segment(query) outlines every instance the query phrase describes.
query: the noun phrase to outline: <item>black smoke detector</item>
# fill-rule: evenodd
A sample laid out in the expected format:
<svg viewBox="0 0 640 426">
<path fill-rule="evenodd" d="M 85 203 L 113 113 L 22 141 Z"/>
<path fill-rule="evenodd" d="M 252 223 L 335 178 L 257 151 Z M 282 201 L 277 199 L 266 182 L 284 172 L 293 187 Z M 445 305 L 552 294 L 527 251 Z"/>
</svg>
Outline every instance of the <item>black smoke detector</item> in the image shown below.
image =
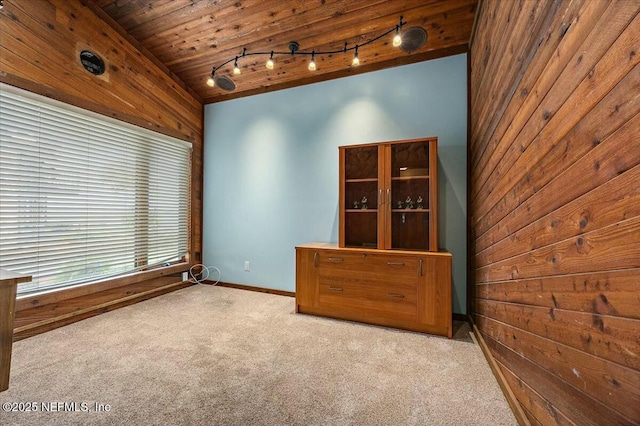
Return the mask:
<svg viewBox="0 0 640 426">
<path fill-rule="evenodd" d="M 98 56 L 92 52 L 87 50 L 85 50 L 80 53 L 80 60 L 84 68 L 91 73 L 95 75 L 100 75 L 104 73 L 105 69 L 105 65 L 103 60 Z"/>
</svg>

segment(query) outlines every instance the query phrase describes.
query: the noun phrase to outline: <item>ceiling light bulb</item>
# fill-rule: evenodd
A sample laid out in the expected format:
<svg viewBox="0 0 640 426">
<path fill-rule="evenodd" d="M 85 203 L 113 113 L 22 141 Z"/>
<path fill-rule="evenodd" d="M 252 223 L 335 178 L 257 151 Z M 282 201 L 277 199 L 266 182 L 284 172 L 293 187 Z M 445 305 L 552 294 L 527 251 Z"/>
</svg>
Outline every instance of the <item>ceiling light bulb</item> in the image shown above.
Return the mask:
<svg viewBox="0 0 640 426">
<path fill-rule="evenodd" d="M 359 60 L 358 53 L 358 47 L 356 44 L 356 47 L 354 57 L 352 61 L 352 66 L 358 66 L 360 62 Z"/>
<path fill-rule="evenodd" d="M 312 57 L 310 62 L 308 66 L 308 68 L 310 71 L 314 71 L 316 70 L 316 66 L 314 58 L 315 55 L 313 51 L 312 53 Z"/>
<path fill-rule="evenodd" d="M 393 45 L 394 47 L 398 47 L 400 46 L 402 42 L 402 38 L 400 34 L 401 33 L 396 33 L 396 34 L 393 40 Z"/>
<path fill-rule="evenodd" d="M 270 57 L 266 63 L 266 68 L 270 70 L 272 70 L 274 67 L 274 61 L 273 57 L 274 53 L 272 50 Z"/>
<path fill-rule="evenodd" d="M 235 59 L 233 73 L 235 75 L 240 75 L 241 73 L 241 71 L 239 67 L 238 68 L 237 58 L 237 56 Z"/>
<path fill-rule="evenodd" d="M 207 79 L 207 85 L 211 87 L 214 87 L 215 85 L 214 79 L 212 77 L 209 77 L 208 81 Z"/>
</svg>

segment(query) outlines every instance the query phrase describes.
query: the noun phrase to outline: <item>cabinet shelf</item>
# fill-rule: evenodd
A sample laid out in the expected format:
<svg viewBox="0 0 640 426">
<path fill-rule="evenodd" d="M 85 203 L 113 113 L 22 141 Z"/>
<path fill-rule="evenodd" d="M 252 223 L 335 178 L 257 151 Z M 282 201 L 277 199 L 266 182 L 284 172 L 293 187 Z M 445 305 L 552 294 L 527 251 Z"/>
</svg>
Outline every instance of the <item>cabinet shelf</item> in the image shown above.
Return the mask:
<svg viewBox="0 0 640 426">
<path fill-rule="evenodd" d="M 392 209 L 392 212 L 395 213 L 429 213 L 429 209 Z"/>
<path fill-rule="evenodd" d="M 348 213 L 377 213 L 377 209 L 346 209 L 345 212 Z"/>
<path fill-rule="evenodd" d="M 410 176 L 392 177 L 391 180 L 394 181 L 402 181 L 421 180 L 425 180 L 429 179 L 429 176 L 424 176 L 420 175 L 422 176 Z"/>
<path fill-rule="evenodd" d="M 378 180 L 378 178 L 361 178 L 357 179 L 345 179 L 345 183 L 360 183 L 373 182 L 377 182 Z"/>
</svg>

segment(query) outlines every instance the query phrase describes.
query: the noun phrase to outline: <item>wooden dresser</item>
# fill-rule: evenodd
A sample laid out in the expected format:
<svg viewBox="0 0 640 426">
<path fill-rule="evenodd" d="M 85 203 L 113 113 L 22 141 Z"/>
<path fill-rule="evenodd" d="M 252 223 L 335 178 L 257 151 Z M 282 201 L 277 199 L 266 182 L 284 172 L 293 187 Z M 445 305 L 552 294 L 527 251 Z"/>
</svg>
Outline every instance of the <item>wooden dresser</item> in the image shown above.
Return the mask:
<svg viewBox="0 0 640 426">
<path fill-rule="evenodd" d="M 340 248 L 337 244 L 325 243 L 310 243 L 296 247 L 296 312 L 312 314 L 441 335 L 452 338 L 451 285 L 451 253 L 437 252 L 369 249 L 365 248 Z"/>
</svg>

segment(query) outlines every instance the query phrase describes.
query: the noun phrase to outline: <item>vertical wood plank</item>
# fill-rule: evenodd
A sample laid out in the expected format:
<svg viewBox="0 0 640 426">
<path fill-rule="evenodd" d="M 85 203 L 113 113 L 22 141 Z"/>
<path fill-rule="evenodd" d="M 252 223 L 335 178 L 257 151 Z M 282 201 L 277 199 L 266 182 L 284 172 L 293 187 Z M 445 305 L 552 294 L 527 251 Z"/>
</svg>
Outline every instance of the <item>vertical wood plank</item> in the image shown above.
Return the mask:
<svg viewBox="0 0 640 426">
<path fill-rule="evenodd" d="M 9 386 L 13 336 L 13 329 L 15 310 L 17 280 L 13 279 L 0 280 L 0 283 L 0 369 L 0 392 L 6 390 Z"/>
</svg>

